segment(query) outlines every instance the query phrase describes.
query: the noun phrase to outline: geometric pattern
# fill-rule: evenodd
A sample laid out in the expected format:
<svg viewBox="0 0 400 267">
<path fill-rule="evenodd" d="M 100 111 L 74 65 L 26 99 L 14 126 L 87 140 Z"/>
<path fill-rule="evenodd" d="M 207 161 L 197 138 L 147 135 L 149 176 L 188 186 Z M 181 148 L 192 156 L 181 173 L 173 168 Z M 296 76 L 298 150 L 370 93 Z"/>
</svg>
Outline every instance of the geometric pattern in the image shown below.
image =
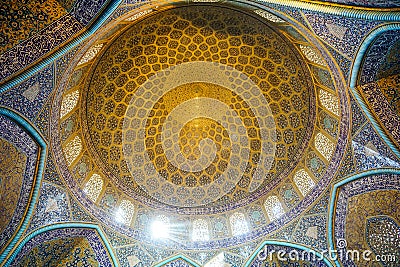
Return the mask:
<svg viewBox="0 0 400 267">
<path fill-rule="evenodd" d="M 112 266 L 118 266 L 108 243 L 104 238 L 104 235 L 98 226 L 86 224 L 67 223 L 45 227 L 35 231 L 22 241 L 22 242 L 8 260 L 8 264 L 20 266 Z"/>
<path fill-rule="evenodd" d="M 356 175 L 336 184 L 333 194 L 337 196 L 331 199 L 330 207 L 331 211 L 329 215 L 329 231 L 330 248 L 334 249 L 335 243 L 340 253 L 346 253 L 347 250 L 357 249 L 363 251 L 370 249 L 366 245 L 367 237 L 369 243 L 376 241 L 371 240 L 371 235 L 366 236 L 366 219 L 371 217 L 380 216 L 390 216 L 399 222 L 400 218 L 400 211 L 398 208 L 400 204 L 400 176 L 398 170 L 388 169 L 384 170 L 370 171 Z M 354 266 L 354 262 L 351 259 L 341 258 L 341 261 L 344 266 Z M 380 239 L 381 245 L 388 245 L 387 241 Z M 357 264 L 366 264 L 362 257 Z M 333 221 L 333 214 L 335 214 L 335 221 Z M 336 202 L 336 209 L 334 207 Z"/>
<path fill-rule="evenodd" d="M 47 145 L 43 139 L 35 129 L 24 119 L 15 113 L 5 108 L 0 108 L 0 120 L 1 138 L 7 141 L 19 150 L 19 152 L 25 154 L 26 158 L 26 165 L 24 168 L 24 176 L 21 188 L 12 188 L 19 191 L 18 204 L 14 211 L 8 224 L 0 234 L 0 261 L 3 261 L 19 240 L 26 228 L 32 215 L 40 185 L 43 173 Z M 6 175 L 7 178 L 2 181 L 3 186 L 9 182 Z M 8 153 L 12 153 L 11 149 Z"/>
</svg>

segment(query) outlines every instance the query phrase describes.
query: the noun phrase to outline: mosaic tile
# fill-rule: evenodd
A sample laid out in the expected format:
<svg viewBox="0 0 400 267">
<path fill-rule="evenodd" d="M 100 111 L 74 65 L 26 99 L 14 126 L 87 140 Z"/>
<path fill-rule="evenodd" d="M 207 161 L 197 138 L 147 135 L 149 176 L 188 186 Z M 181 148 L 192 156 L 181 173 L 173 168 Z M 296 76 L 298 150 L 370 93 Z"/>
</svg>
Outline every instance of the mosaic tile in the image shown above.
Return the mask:
<svg viewBox="0 0 400 267">
<path fill-rule="evenodd" d="M 157 262 L 170 257 L 177 253 L 176 252 L 176 251 L 171 250 L 167 249 L 157 246 L 141 244 L 142 248 Z"/>
<path fill-rule="evenodd" d="M 364 37 L 368 32 L 379 24 L 379 22 L 372 22 L 329 15 L 326 15 L 309 11 L 303 11 L 308 21 L 317 35 L 332 46 L 343 53 L 348 56 L 353 57 L 357 51 L 357 47 L 359 46 L 362 41 Z M 340 39 L 329 31 L 327 25 L 336 25 L 347 29 L 345 34 L 342 39 Z"/>
<path fill-rule="evenodd" d="M 43 69 L 39 73 L 13 88 L 1 94 L 0 95 L 0 104 L 11 108 L 17 111 L 25 116 L 31 120 L 33 120 L 46 102 L 46 101 L 50 94 L 53 89 L 53 66 L 51 65 Z M 31 101 L 24 96 L 24 92 L 34 86 L 38 86 L 40 89 L 40 93 L 38 93 L 35 99 Z"/>
<path fill-rule="evenodd" d="M 325 112 L 321 110 L 320 109 L 319 115 L 319 119 L 320 127 L 330 134 L 331 137 L 337 138 L 338 133 L 339 123 L 337 119 Z"/>
<path fill-rule="evenodd" d="M 70 197 L 70 205 L 72 218 L 70 218 L 74 221 L 78 221 L 93 222 L 97 223 L 97 219 L 94 218 L 89 214 L 84 209 L 73 197 Z"/>
<path fill-rule="evenodd" d="M 398 248 L 400 247 L 400 225 L 392 218 L 388 216 L 375 216 L 377 217 L 367 218 L 366 229 L 366 238 L 368 245 L 372 250 L 375 255 L 389 255 L 394 256 L 394 261 L 387 259 L 383 258 L 379 259 L 380 263 L 385 266 L 393 266 L 400 263 L 400 252 Z"/>
<path fill-rule="evenodd" d="M 283 13 L 284 14 L 288 15 L 301 24 L 307 28 L 308 28 L 308 24 L 305 21 L 302 15 L 302 12 L 295 8 L 287 7 L 275 4 L 270 3 L 267 5 Z"/>
<path fill-rule="evenodd" d="M 76 54 L 84 44 L 85 43 L 81 43 L 70 50 L 54 62 L 55 68 L 55 86 L 57 86 L 68 67 L 68 66 L 71 62 L 75 56 Z"/>
<path fill-rule="evenodd" d="M 400 3 L 399 5 L 398 1 L 392 0 L 375 0 L 373 1 L 365 0 L 321 0 L 324 2 L 331 2 L 341 4 L 358 6 L 369 7 L 376 7 L 385 8 L 396 7 L 400 7 Z"/>
<path fill-rule="evenodd" d="M 304 214 L 307 215 L 312 215 L 316 214 L 327 213 L 328 211 L 329 202 L 330 198 L 330 190 L 328 190 L 328 191 L 324 193 L 320 199 Z"/>
<path fill-rule="evenodd" d="M 286 183 L 279 189 L 279 193 L 280 197 L 284 202 L 285 206 L 289 208 L 290 209 L 296 205 L 299 201 L 300 199 L 299 195 L 292 184 L 290 183 Z"/>
<path fill-rule="evenodd" d="M 364 170 L 383 167 L 387 166 L 400 168 L 400 161 L 395 157 L 391 151 L 383 142 L 379 137 L 370 124 L 367 124 L 358 135 L 354 137 L 352 143 L 356 163 L 358 171 Z"/>
<path fill-rule="evenodd" d="M 135 267 L 143 267 L 152 266 L 155 262 L 153 258 L 142 248 L 139 245 L 135 244 L 136 245 L 117 248 L 116 251 L 116 255 L 120 264 L 120 266 L 125 267 L 131 267 L 128 260 L 128 257 L 133 256 L 137 257 L 140 261 Z"/>
<path fill-rule="evenodd" d="M 292 236 L 296 227 L 300 220 L 301 219 L 295 219 L 289 224 L 281 229 L 280 229 L 275 233 L 271 235 L 268 236 L 268 239 L 273 239 L 290 241 L 292 240 Z"/>
<path fill-rule="evenodd" d="M 399 31 L 387 31 L 380 34 L 372 43 L 365 56 L 364 55 L 363 63 L 359 72 L 359 76 L 358 85 L 362 85 L 370 83 L 375 81 L 381 78 L 389 76 L 391 74 L 399 74 L 390 72 L 396 71 L 398 64 L 398 48 L 400 37 Z"/>
<path fill-rule="evenodd" d="M 236 247 L 230 248 L 228 251 L 228 253 L 237 255 L 241 258 L 245 259 L 249 258 L 255 249 L 257 248 L 258 244 L 257 242 L 250 242 L 245 245 L 243 245 Z M 242 265 L 237 263 L 239 262 L 237 262 L 233 265 L 237 265 L 240 266 Z"/>
<path fill-rule="evenodd" d="M 76 0 L 57 0 L 60 4 L 61 5 L 68 11 L 70 11 L 74 4 L 75 4 Z"/>
<path fill-rule="evenodd" d="M 369 249 L 366 245 L 367 238 L 366 236 L 367 218 L 389 216 L 399 219 L 400 214 L 398 209 L 400 197 L 399 196 L 400 185 L 399 176 L 394 174 L 378 174 L 364 177 L 350 182 L 338 188 L 338 194 L 336 200 L 336 206 L 334 226 L 334 239 L 345 239 L 347 242 L 347 246 L 339 250 L 339 253 L 346 253 L 347 249 L 355 247 L 361 251 Z M 355 266 L 354 262 L 349 259 L 342 259 L 342 264 L 346 266 Z M 358 264 L 365 264 L 368 262 L 361 258 Z M 375 238 L 374 241 L 382 242 Z M 382 236 L 383 232 L 378 235 Z"/>
<path fill-rule="evenodd" d="M 296 230 L 293 235 L 292 240 L 299 243 L 305 244 L 320 251 L 327 250 L 327 241 L 326 234 L 327 228 L 326 230 L 327 219 L 325 215 L 319 215 L 315 216 L 311 216 L 303 217 L 300 221 L 298 225 Z M 309 228 L 314 226 L 318 227 L 311 230 L 316 232 L 312 233 L 311 234 Z"/>
<path fill-rule="evenodd" d="M 59 229 L 49 230 L 39 234 L 29 240 L 21 249 L 14 260 L 11 263 L 12 266 L 53 266 L 60 264 L 67 266 L 100 266 L 109 267 L 113 266 L 107 250 L 102 240 L 96 230 L 84 228 L 63 228 Z"/>
<path fill-rule="evenodd" d="M 13 47 L 19 43 L 33 36 L 37 32 L 44 28 L 62 16 L 66 14 L 66 10 L 56 0 L 46 1 L 40 1 L 36 0 L 30 1 L 17 1 L 13 0 L 6 3 L 4 2 L 1 6 L 0 20 L 2 21 L 2 30 L 0 41 L 0 54 Z"/>
<path fill-rule="evenodd" d="M 309 149 L 306 157 L 305 162 L 307 167 L 315 177 L 319 180 L 324 174 L 327 166 L 326 165 L 326 164 L 320 157 L 313 149 Z"/>
<path fill-rule="evenodd" d="M 0 71 L 0 80 L 2 80 L 16 72 L 31 64 L 48 53 L 52 51 L 57 47 L 65 42 L 80 30 L 82 29 L 81 24 L 74 19 L 74 18 L 67 14 L 48 27 L 42 30 L 37 34 L 24 42 L 17 45 L 6 52 L 0 55 L 0 63 L 3 67 Z"/>
<path fill-rule="evenodd" d="M 400 89 L 400 74 L 386 78 L 384 78 L 375 83 L 369 83 L 358 88 L 376 118 L 394 142 L 396 142 L 399 147 L 400 143 Z"/>
<path fill-rule="evenodd" d="M 44 173 L 44 179 L 47 181 L 55 184 L 62 187 L 66 187 L 65 186 L 63 182 L 62 179 L 59 175 L 57 171 L 57 168 L 54 162 L 53 155 L 50 153 L 47 155 L 46 166 Z"/>
<path fill-rule="evenodd" d="M 352 63 L 353 62 L 333 48 L 328 45 L 325 46 L 332 56 L 333 58 L 339 66 L 340 70 L 341 70 L 343 75 L 346 80 L 349 80 L 350 72 Z"/>
<path fill-rule="evenodd" d="M 199 251 L 193 252 L 185 251 L 185 254 L 192 259 L 199 263 L 203 266 L 206 262 L 208 262 L 218 254 L 218 251 Z"/>
<path fill-rule="evenodd" d="M 115 248 L 115 247 L 126 246 L 130 244 L 133 244 L 134 242 L 133 240 L 123 236 L 111 229 L 107 227 L 103 227 L 103 229 L 109 240 L 111 245 Z"/>
<path fill-rule="evenodd" d="M 24 172 L 27 161 L 27 156 L 22 152 L 12 143 L 7 141 L 6 139 L 0 138 L 0 161 L 1 165 L 0 172 L 0 220 L 0 233 L 6 229 L 10 222 L 17 208 L 19 195 L 23 184 Z"/>
<path fill-rule="evenodd" d="M 400 73 L 400 51 L 400 38 L 397 38 L 388 49 L 388 51 L 385 56 L 385 59 L 380 66 L 376 77 L 379 79 L 385 78 L 390 76 L 395 75 Z M 400 31 L 397 31 L 396 34 L 397 37 L 400 35 Z"/>
<path fill-rule="evenodd" d="M 29 232 L 38 228 L 42 226 L 53 224 L 58 222 L 69 221 L 70 219 L 70 215 L 69 202 L 68 197 L 66 191 L 49 183 L 43 183 L 41 189 L 35 211 L 29 226 L 28 231 Z"/>
<path fill-rule="evenodd" d="M 229 253 L 224 253 L 224 261 L 226 264 L 230 264 L 232 266 L 242 266 L 244 263 L 245 259 L 236 255 Z"/>
<path fill-rule="evenodd" d="M 18 188 L 12 187 L 14 191 L 0 194 L 3 196 L 18 197 L 18 201 L 14 209 L 11 214 L 6 214 L 10 217 L 6 226 L 3 226 L 0 232 L 0 248 L 4 248 L 5 243 L 10 240 L 15 233 L 20 227 L 31 197 L 32 192 L 35 181 L 35 176 L 37 164 L 37 160 L 39 156 L 39 146 L 26 131 L 12 120 L 4 116 L 0 116 L 0 136 L 3 144 L 2 149 L 8 149 L 8 152 L 2 151 L 0 158 L 1 164 L 6 164 L 12 168 L 12 163 L 8 161 L 6 157 L 7 153 L 13 153 L 14 147 L 19 151 L 14 153 L 18 158 L 23 157 L 25 158 L 25 163 L 23 167 L 23 171 L 18 173 L 23 175 L 21 186 Z M 2 192 L 9 184 L 8 178 L 11 178 L 3 173 L 0 184 Z M 12 204 L 7 201 L 2 201 L 2 210 L 5 209 L 11 208 Z M 18 180 L 17 169 L 15 171 L 14 183 Z M 6 171 L 10 173 L 9 169 L 3 168 L 2 172 Z M 18 167 L 19 163 L 15 162 L 16 166 L 14 167 Z"/>
<path fill-rule="evenodd" d="M 362 110 L 351 94 L 350 99 L 352 120 L 351 127 L 351 135 L 354 136 L 367 121 L 367 119 L 364 114 Z"/>
<path fill-rule="evenodd" d="M 195 266 L 183 259 L 177 259 L 176 260 L 172 260 L 172 261 L 167 263 L 163 265 L 161 266 L 163 267 L 193 267 Z"/>
<path fill-rule="evenodd" d="M 34 125 L 35 125 L 46 140 L 49 140 L 49 122 L 52 103 L 51 98 L 52 100 L 52 94 L 50 94 L 50 95 L 40 111 L 38 113 L 36 117 L 33 121 Z"/>
<path fill-rule="evenodd" d="M 87 25 L 94 19 L 98 12 L 102 9 L 103 5 L 107 3 L 107 1 L 105 0 L 96 1 L 90 0 L 80 0 L 82 1 L 77 1 L 75 5 L 73 7 L 70 12 L 70 15 L 74 17 L 79 23 L 83 25 Z"/>
<path fill-rule="evenodd" d="M 348 146 L 346 153 L 344 157 L 338 174 L 336 178 L 337 180 L 341 180 L 341 179 L 350 175 L 356 172 L 355 158 L 354 157 L 353 151 L 354 151 L 351 143 L 349 143 Z"/>
</svg>

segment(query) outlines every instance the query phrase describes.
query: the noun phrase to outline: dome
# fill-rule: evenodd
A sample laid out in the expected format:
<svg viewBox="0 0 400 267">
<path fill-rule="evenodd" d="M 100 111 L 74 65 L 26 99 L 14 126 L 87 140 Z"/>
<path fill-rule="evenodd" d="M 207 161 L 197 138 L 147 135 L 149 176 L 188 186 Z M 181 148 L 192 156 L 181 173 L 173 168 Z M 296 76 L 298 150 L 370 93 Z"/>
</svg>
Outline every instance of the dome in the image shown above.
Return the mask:
<svg viewBox="0 0 400 267">
<path fill-rule="evenodd" d="M 1 4 L 0 70 L 0 266 L 95 266 L 150 267 L 357 266 L 399 266 L 400 188 L 400 67 L 400 5 L 395 1 L 332 0 L 309 1 L 244 0 L 236 1 L 208 0 L 149 1 L 121 0 L 25 0 Z"/>
<path fill-rule="evenodd" d="M 152 241 L 136 235 L 133 218 L 116 219 L 115 205 L 119 201 L 125 201 L 127 207 L 141 206 L 145 216 L 157 211 L 178 220 L 188 222 L 212 215 L 241 213 L 251 207 L 257 215 L 262 208 L 270 206 L 271 211 L 257 228 L 274 223 L 276 219 L 287 216 L 311 197 L 312 193 L 321 192 L 327 184 L 319 181 L 329 166 L 338 142 L 340 111 L 336 88 L 326 63 L 318 54 L 318 50 L 299 33 L 295 34 L 285 27 L 265 18 L 266 14 L 232 6 L 199 4 L 176 6 L 159 10 L 135 20 L 104 43 L 100 34 L 96 42 L 88 51 L 97 47 L 96 56 L 83 65 L 81 58 L 65 77 L 68 82 L 61 103 L 61 112 L 53 114 L 59 129 L 64 129 L 63 124 L 73 122 L 77 127 L 61 140 L 54 134 L 55 140 L 63 147 L 55 152 L 62 152 L 66 158 L 71 188 L 79 199 L 88 203 L 94 216 L 101 216 L 108 223 L 126 234 L 142 240 Z M 80 100 L 75 112 L 63 111 L 73 94 Z M 78 146 L 85 156 L 77 161 L 69 150 Z M 316 120 L 332 122 L 329 130 L 316 125 Z M 276 195 L 290 199 L 290 204 L 282 205 Z M 339 154 L 330 164 L 338 164 Z M 81 165 L 88 169 L 82 177 Z M 324 131 L 332 131 L 333 135 L 328 135 Z M 198 246 L 195 241 L 190 246 Z"/>
</svg>

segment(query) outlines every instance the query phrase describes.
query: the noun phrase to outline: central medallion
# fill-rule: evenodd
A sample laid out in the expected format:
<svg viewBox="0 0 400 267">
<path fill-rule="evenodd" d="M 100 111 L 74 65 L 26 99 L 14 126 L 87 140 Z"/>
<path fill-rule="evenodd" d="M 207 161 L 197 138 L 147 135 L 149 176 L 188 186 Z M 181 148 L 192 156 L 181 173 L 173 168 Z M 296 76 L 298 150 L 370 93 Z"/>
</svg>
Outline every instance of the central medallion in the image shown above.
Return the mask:
<svg viewBox="0 0 400 267">
<path fill-rule="evenodd" d="M 134 199 L 159 207 L 178 207 L 194 209 L 207 204 L 217 209 L 232 202 L 252 197 L 253 201 L 275 186 L 292 171 L 297 164 L 312 135 L 315 112 L 314 87 L 311 76 L 298 51 L 286 37 L 255 17 L 237 10 L 223 7 L 191 6 L 171 9 L 140 20 L 116 37 L 97 60 L 91 70 L 91 77 L 85 87 L 82 122 L 89 151 L 96 164 L 116 187 Z"/>
</svg>

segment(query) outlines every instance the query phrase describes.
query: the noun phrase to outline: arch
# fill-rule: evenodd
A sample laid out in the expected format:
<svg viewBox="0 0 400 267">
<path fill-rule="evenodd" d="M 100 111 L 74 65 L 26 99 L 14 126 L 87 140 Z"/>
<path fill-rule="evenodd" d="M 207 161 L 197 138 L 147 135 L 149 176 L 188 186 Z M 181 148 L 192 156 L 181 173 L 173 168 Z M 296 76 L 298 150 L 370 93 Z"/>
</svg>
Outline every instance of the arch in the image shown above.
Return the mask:
<svg viewBox="0 0 400 267">
<path fill-rule="evenodd" d="M 66 143 L 65 147 L 63 149 L 64 154 L 67 162 L 70 167 L 72 164 L 78 157 L 81 154 L 82 150 L 82 141 L 81 139 L 77 134 L 73 139 Z"/>
<path fill-rule="evenodd" d="M 264 205 L 264 207 L 266 211 L 267 215 L 271 222 L 272 221 L 273 221 L 284 215 L 284 213 L 285 213 L 281 203 L 277 196 L 270 196 L 265 200 Z"/>
<path fill-rule="evenodd" d="M 293 179 L 297 187 L 300 191 L 303 196 L 305 196 L 315 185 L 315 183 L 309 174 L 303 169 L 301 169 L 296 172 Z"/>
<path fill-rule="evenodd" d="M 60 110 L 60 119 L 64 119 L 64 117 L 72 111 L 76 106 L 79 100 L 79 90 L 75 90 L 65 95 L 63 98 Z"/>
<path fill-rule="evenodd" d="M 315 136 L 314 141 L 314 145 L 315 147 L 318 151 L 326 160 L 330 160 L 334 151 L 335 147 L 334 143 L 325 135 L 322 133 L 320 132 Z"/>
<path fill-rule="evenodd" d="M 210 236 L 208 225 L 206 220 L 204 219 L 198 219 L 194 221 L 193 221 L 192 240 L 195 241 L 205 241 L 209 240 L 209 234 Z"/>
<path fill-rule="evenodd" d="M 356 55 L 351 68 L 350 80 L 349 83 L 350 89 L 354 97 L 371 123 L 373 127 L 379 134 L 385 143 L 393 152 L 396 156 L 400 158 L 400 151 L 387 134 L 370 110 L 367 104 L 356 88 L 358 79 L 361 69 L 363 62 L 364 57 L 373 42 L 383 33 L 389 31 L 396 30 L 400 30 L 400 23 L 391 23 L 393 24 L 388 24 L 378 27 L 369 33 L 363 41 Z M 400 18 L 396 18 L 399 20 Z"/>
<path fill-rule="evenodd" d="M 336 203 L 337 201 L 339 188 L 349 183 L 372 175 L 387 174 L 391 174 L 400 175 L 400 169 L 386 168 L 388 169 L 376 169 L 363 172 L 349 177 L 335 184 L 334 184 L 331 195 L 328 208 L 328 248 L 332 251 L 335 249 L 333 231 L 334 226 L 333 224 L 334 216 L 336 209 Z M 337 259 L 334 261 L 337 267 L 340 267 L 341 265 Z"/>
<path fill-rule="evenodd" d="M 280 241 L 270 240 L 266 240 L 257 248 L 249 258 L 244 265 L 244 267 L 251 267 L 252 265 L 251 266 L 252 263 L 266 245 L 274 245 L 288 247 L 295 249 L 297 249 L 308 252 L 314 252 L 316 256 L 323 260 L 324 263 L 329 267 L 334 267 L 332 263 L 325 257 L 325 254 L 322 254 L 317 251 L 314 250 L 303 245 L 292 243 Z"/>
<path fill-rule="evenodd" d="M 14 247 L 26 229 L 29 223 L 32 216 L 39 192 L 40 187 L 42 178 L 44 173 L 44 168 L 46 159 L 47 151 L 47 144 L 42 136 L 26 119 L 22 117 L 18 114 L 10 110 L 0 106 L 0 115 L 2 115 L 9 118 L 15 122 L 29 134 L 39 146 L 39 157 L 36 169 L 36 176 L 33 183 L 31 191 L 32 193 L 28 205 L 26 209 L 26 213 L 22 220 L 22 222 L 16 232 L 14 236 L 9 243 L 4 249 L 2 254 L 0 256 L 0 262 L 4 261 L 10 252 Z"/>
<path fill-rule="evenodd" d="M 73 228 L 80 228 L 91 229 L 95 230 L 103 242 L 108 254 L 109 254 L 111 259 L 114 266 L 119 266 L 111 246 L 107 240 L 106 236 L 98 225 L 86 223 L 59 223 L 61 224 L 56 224 L 43 227 L 34 231 L 29 234 L 19 243 L 5 263 L 3 267 L 8 267 L 16 257 L 23 247 L 31 240 L 37 236 L 46 232 L 60 229 Z"/>
<path fill-rule="evenodd" d="M 135 207 L 133 203 L 130 200 L 124 199 L 120 202 L 118 209 L 117 214 L 116 216 L 118 221 L 127 225 L 130 225 L 132 221 L 135 211 Z"/>
<path fill-rule="evenodd" d="M 247 233 L 249 230 L 247 222 L 243 213 L 239 212 L 235 212 L 235 213 L 231 215 L 229 219 L 230 219 L 231 232 L 233 236 L 241 235 Z"/>
<path fill-rule="evenodd" d="M 349 85 L 351 89 L 354 89 L 357 85 L 358 78 L 360 74 L 361 68 L 364 61 L 363 60 L 371 45 L 382 33 L 389 31 L 396 30 L 400 30 L 400 23 L 391 23 L 393 24 L 388 24 L 381 26 L 378 27 L 369 33 L 365 38 L 359 48 L 352 65 L 351 69 L 350 80 Z M 397 20 L 400 20 L 400 17 L 397 17 Z"/>
<path fill-rule="evenodd" d="M 93 202 L 96 202 L 103 188 L 104 181 L 100 175 L 96 173 L 93 173 L 85 185 L 84 189 L 83 190 L 87 195 Z"/>
</svg>

